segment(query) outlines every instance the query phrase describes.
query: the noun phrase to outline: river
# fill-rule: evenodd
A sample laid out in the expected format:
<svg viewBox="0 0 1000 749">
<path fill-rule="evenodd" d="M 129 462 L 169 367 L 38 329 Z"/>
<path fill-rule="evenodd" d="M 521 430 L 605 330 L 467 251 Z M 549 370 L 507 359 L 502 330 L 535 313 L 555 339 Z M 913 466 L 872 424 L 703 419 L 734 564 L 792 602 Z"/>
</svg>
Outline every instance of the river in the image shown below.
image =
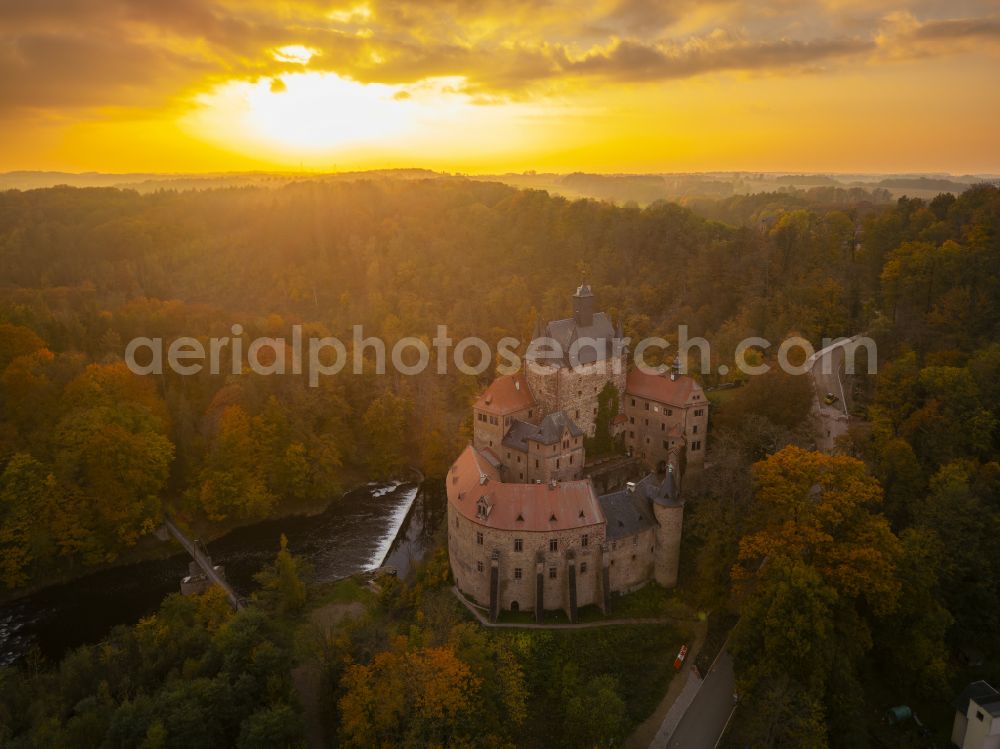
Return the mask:
<svg viewBox="0 0 1000 749">
<path fill-rule="evenodd" d="M 439 481 L 418 485 L 411 483 L 372 484 L 346 493 L 319 515 L 270 520 L 240 528 L 207 545 L 214 562 L 224 565 L 228 580 L 240 595 L 249 595 L 255 587 L 253 575 L 275 557 L 282 532 L 287 536 L 290 550 L 310 562 L 317 582 L 329 581 L 387 564 L 403 575 L 428 551 L 445 510 L 444 490 Z M 65 584 L 49 587 L 0 607 L 0 665 L 12 663 L 36 647 L 46 660 L 56 661 L 72 647 L 99 641 L 117 624 L 132 624 L 156 611 L 164 596 L 179 591 L 179 581 L 187 572 L 189 557 L 182 552 L 167 559 L 147 561 L 97 572 Z"/>
</svg>

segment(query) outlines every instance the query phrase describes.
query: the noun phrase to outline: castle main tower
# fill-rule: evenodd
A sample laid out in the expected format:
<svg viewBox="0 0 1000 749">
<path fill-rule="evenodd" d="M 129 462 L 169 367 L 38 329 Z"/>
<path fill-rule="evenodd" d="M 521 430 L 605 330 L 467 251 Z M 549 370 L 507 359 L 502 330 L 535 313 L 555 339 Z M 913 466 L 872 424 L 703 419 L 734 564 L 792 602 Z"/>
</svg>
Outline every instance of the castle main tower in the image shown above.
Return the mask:
<svg viewBox="0 0 1000 749">
<path fill-rule="evenodd" d="M 621 325 L 615 326 L 607 313 L 596 311 L 596 299 L 589 284 L 580 284 L 572 298 L 573 317 L 536 325 L 534 339 L 546 339 L 546 346 L 536 351 L 529 350 L 526 357 L 525 374 L 530 388 L 540 407 L 539 416 L 563 410 L 589 437 L 595 434 L 599 394 L 607 383 L 612 383 L 622 397 L 625 389 L 627 366 Z"/>
<path fill-rule="evenodd" d="M 673 465 L 667 465 L 667 474 L 659 490 L 652 501 L 654 518 L 657 522 L 654 562 L 654 578 L 657 583 L 666 588 L 676 587 L 678 577 L 680 548 L 682 532 L 684 502 L 680 499 Z"/>
</svg>

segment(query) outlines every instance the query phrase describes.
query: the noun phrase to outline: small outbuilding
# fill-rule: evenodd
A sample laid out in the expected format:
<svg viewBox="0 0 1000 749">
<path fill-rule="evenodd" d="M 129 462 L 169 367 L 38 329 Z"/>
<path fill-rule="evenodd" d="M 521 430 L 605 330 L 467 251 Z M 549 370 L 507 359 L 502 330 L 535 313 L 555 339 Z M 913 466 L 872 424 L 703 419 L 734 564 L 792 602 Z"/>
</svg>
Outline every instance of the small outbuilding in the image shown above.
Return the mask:
<svg viewBox="0 0 1000 749">
<path fill-rule="evenodd" d="M 1000 749 L 1000 692 L 985 681 L 980 680 L 970 683 L 956 699 L 954 705 L 956 710 L 952 733 L 952 743 L 961 749 Z"/>
</svg>

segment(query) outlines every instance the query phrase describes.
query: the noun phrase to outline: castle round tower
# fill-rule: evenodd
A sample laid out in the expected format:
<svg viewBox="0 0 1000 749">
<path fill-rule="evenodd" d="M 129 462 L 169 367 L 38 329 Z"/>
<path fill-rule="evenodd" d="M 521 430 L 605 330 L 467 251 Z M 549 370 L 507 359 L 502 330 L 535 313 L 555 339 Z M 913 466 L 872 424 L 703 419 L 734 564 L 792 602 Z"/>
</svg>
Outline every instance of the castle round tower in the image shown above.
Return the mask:
<svg viewBox="0 0 1000 749">
<path fill-rule="evenodd" d="M 656 583 L 666 588 L 676 587 L 678 578 L 680 548 L 682 532 L 684 502 L 680 499 L 676 483 L 673 465 L 668 465 L 666 476 L 660 490 L 652 501 L 653 512 L 657 525 L 654 558 L 654 576 Z"/>
</svg>

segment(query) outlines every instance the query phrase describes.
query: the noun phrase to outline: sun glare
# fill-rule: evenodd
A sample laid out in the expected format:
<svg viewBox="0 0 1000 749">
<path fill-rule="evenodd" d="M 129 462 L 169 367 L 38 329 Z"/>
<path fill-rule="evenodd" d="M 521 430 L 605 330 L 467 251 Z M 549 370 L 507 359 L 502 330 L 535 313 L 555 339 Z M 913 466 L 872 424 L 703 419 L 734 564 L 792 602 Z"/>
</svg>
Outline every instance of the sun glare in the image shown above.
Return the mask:
<svg viewBox="0 0 1000 749">
<path fill-rule="evenodd" d="M 271 51 L 273 56 L 278 61 L 305 65 L 317 54 L 317 50 L 301 45 L 289 45 Z"/>
<path fill-rule="evenodd" d="M 230 82 L 199 98 L 202 108 L 195 116 L 195 126 L 202 133 L 216 140 L 238 140 L 278 150 L 309 153 L 333 149 L 344 145 L 375 142 L 403 134 L 413 126 L 417 103 L 403 94 L 401 87 L 378 84 L 361 84 L 330 73 L 306 72 L 251 82 Z"/>
</svg>

